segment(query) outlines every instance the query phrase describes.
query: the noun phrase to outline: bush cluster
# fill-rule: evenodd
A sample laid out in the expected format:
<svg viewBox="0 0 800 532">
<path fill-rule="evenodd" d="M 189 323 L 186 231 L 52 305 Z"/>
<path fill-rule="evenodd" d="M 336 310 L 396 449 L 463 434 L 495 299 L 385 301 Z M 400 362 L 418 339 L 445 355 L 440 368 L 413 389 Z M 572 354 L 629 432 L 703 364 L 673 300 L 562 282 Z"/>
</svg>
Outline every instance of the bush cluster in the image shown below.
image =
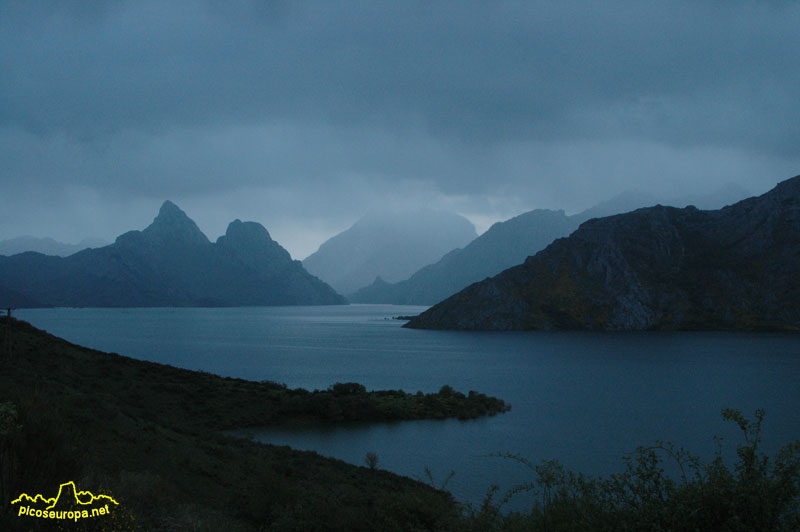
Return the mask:
<svg viewBox="0 0 800 532">
<path fill-rule="evenodd" d="M 438 393 L 424 394 L 420 392 L 412 394 L 399 390 L 388 390 L 367 392 L 363 385 L 355 383 L 337 383 L 323 391 L 289 390 L 277 405 L 275 420 L 305 418 L 326 422 L 367 421 L 386 421 L 424 419 L 440 419 L 454 417 L 461 419 L 470 419 L 507 411 L 511 406 L 501 400 L 472 390 L 466 394 L 454 391 L 450 386 L 444 385 Z"/>
<path fill-rule="evenodd" d="M 707 463 L 669 443 L 657 442 L 655 446 L 639 448 L 625 459 L 625 471 L 606 478 L 591 478 L 565 469 L 556 461 L 547 461 L 536 465 L 518 456 L 504 455 L 529 467 L 534 475 L 532 482 L 514 487 L 498 501 L 496 488 L 491 490 L 480 507 L 469 510 L 462 529 L 477 531 L 660 531 L 795 532 L 800 530 L 800 441 L 786 445 L 772 460 L 760 450 L 763 410 L 755 411 L 755 420 L 748 420 L 739 410 L 727 409 L 722 411 L 723 419 L 736 423 L 742 431 L 745 442 L 737 448 L 737 460 L 731 469 L 724 461 L 720 439 L 714 459 Z M 503 505 L 519 492 L 534 492 L 536 501 L 528 512 L 502 512 Z M 676 479 L 665 472 L 665 459 L 676 462 L 681 473 Z"/>
</svg>

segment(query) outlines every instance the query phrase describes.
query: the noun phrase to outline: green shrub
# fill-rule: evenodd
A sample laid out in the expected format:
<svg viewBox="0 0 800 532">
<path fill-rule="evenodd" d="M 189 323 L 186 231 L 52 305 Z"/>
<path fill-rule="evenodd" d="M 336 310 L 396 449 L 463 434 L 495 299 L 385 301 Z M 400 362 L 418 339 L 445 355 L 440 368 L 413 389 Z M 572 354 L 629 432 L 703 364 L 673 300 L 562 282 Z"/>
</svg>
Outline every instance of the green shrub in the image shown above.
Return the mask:
<svg viewBox="0 0 800 532">
<path fill-rule="evenodd" d="M 510 489 L 500 501 L 494 502 L 496 490 L 492 490 L 480 508 L 469 510 L 464 522 L 464 530 L 601 531 L 695 531 L 718 530 L 733 532 L 757 531 L 794 532 L 800 529 L 800 441 L 786 445 L 772 460 L 760 450 L 763 410 L 755 411 L 755 420 L 748 420 L 739 410 L 727 409 L 722 411 L 723 419 L 736 423 L 742 431 L 745 443 L 737 448 L 737 459 L 732 469 L 724 462 L 721 443 L 711 463 L 704 463 L 697 457 L 668 443 L 657 442 L 654 446 L 639 448 L 625 459 L 625 471 L 606 478 L 593 479 L 564 469 L 557 461 L 546 461 L 536 465 L 517 455 L 501 455 L 517 461 L 532 471 L 534 480 Z M 535 493 L 533 506 L 529 511 L 502 513 L 502 506 L 521 491 Z M 679 478 L 673 478 L 664 471 L 664 458 L 675 462 L 680 472 Z"/>
<path fill-rule="evenodd" d="M 23 493 L 38 489 L 43 490 L 57 488 L 61 483 L 78 477 L 81 467 L 80 440 L 53 403 L 33 394 L 25 399 L 12 402 L 8 401 L 0 403 L 0 530 L 14 530 L 20 520 L 12 519 L 10 501 Z"/>
</svg>

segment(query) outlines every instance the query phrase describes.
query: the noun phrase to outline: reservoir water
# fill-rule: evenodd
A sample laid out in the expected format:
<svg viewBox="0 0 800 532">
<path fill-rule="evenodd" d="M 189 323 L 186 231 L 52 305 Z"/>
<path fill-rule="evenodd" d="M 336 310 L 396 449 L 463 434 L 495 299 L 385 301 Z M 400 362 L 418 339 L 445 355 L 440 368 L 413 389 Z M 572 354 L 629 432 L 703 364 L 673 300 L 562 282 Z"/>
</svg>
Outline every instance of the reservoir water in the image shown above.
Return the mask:
<svg viewBox="0 0 800 532">
<path fill-rule="evenodd" d="M 478 504 L 493 483 L 504 489 L 532 478 L 532 472 L 516 461 L 492 455 L 510 452 L 535 462 L 554 458 L 568 468 L 596 476 L 622 470 L 622 456 L 657 440 L 668 440 L 708 459 L 716 449 L 712 436 L 723 436 L 729 454 L 742 440 L 738 429 L 720 419 L 721 408 L 738 408 L 750 416 L 757 407 L 767 411 L 763 429 L 764 449 L 771 453 L 791 440 L 800 440 L 800 335 L 779 333 L 595 333 L 573 332 L 485 333 L 407 330 L 393 316 L 419 313 L 424 307 L 380 305 L 354 305 L 326 307 L 110 309 L 34 309 L 17 311 L 18 317 L 74 343 L 142 359 L 234 377 L 282 382 L 291 387 L 324 389 L 336 382 L 360 382 L 368 388 L 432 392 L 447 384 L 462 392 L 475 390 L 502 398 L 514 406 L 507 414 L 470 421 L 446 420 L 363 425 L 276 428 L 242 431 L 242 435 L 261 441 L 305 449 L 363 466 L 367 451 L 378 454 L 378 467 L 427 481 L 426 467 L 438 486 L 455 470 L 446 487 L 460 500 Z M 522 507 L 531 502 L 523 494 L 515 498 L 510 507 Z"/>
</svg>

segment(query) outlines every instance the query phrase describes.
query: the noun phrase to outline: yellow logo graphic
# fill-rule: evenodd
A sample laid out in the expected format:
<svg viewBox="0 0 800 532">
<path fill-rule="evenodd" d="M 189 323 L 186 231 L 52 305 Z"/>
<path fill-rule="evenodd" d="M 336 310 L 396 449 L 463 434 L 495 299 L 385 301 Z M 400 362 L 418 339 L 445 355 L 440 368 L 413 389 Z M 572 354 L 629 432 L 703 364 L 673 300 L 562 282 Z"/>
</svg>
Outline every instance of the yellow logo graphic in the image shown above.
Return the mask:
<svg viewBox="0 0 800 532">
<path fill-rule="evenodd" d="M 26 516 L 50 519 L 61 519 L 78 521 L 80 519 L 110 514 L 109 504 L 118 505 L 117 501 L 107 495 L 95 495 L 88 491 L 78 491 L 74 483 L 70 481 L 60 485 L 58 493 L 54 498 L 47 498 L 40 494 L 33 496 L 24 493 L 10 503 L 14 505 L 19 504 L 18 516 Z"/>
</svg>

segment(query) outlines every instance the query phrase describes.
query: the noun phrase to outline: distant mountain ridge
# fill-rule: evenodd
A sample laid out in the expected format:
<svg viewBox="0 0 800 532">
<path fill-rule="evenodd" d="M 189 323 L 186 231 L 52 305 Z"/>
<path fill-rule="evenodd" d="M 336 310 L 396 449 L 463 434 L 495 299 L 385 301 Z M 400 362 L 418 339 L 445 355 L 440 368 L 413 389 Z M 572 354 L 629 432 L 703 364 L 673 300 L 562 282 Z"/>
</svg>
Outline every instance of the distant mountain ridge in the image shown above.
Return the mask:
<svg viewBox="0 0 800 532">
<path fill-rule="evenodd" d="M 87 248 L 94 248 L 106 246 L 110 242 L 95 238 L 87 238 L 76 244 L 67 244 L 48 237 L 42 238 L 38 238 L 30 236 L 22 236 L 0 241 L 0 255 L 5 255 L 9 256 L 28 251 L 33 251 L 47 255 L 64 256 L 68 256 Z"/>
<path fill-rule="evenodd" d="M 370 285 L 348 296 L 350 301 L 356 303 L 382 303 L 420 305 L 433 305 L 473 283 L 493 275 L 518 264 L 559 238 L 569 235 L 583 222 L 591 218 L 629 211 L 655 202 L 651 196 L 638 192 L 625 192 L 580 213 L 569 216 L 562 210 L 538 209 L 524 213 L 505 221 L 495 223 L 483 234 L 468 244 L 465 248 L 453 250 L 438 261 L 419 270 L 406 280 L 390 284 L 380 277 Z"/>
<path fill-rule="evenodd" d="M 451 213 L 426 209 L 406 212 L 373 212 L 359 220 L 354 225 L 323 243 L 318 250 L 303 261 L 303 265 L 308 271 L 324 280 L 341 293 L 346 295 L 370 284 L 378 276 L 390 282 L 405 279 L 420 268 L 438 259 L 452 249 L 466 245 L 477 236 L 474 226 L 464 217 Z"/>
<path fill-rule="evenodd" d="M 172 202 L 165 201 L 151 225 L 141 231 L 130 231 L 119 236 L 114 244 L 96 249 L 88 249 L 64 258 L 29 252 L 8 257 L 0 256 L 0 295 L 7 298 L 0 306 L 69 306 L 88 307 L 301 305 L 340 304 L 347 302 L 329 286 L 304 270 L 299 261 L 293 261 L 287 251 L 278 244 L 260 224 L 236 220 L 229 225 L 225 235 L 212 244 L 194 222 Z"/>
<path fill-rule="evenodd" d="M 472 283 L 523 261 L 527 256 L 561 236 L 568 234 L 578 226 L 576 220 L 566 215 L 564 211 L 534 210 L 505 221 L 496 223 L 464 248 L 452 250 L 438 261 L 419 270 L 406 280 L 391 284 L 380 278 L 368 286 L 348 296 L 352 303 L 382 303 L 424 305 L 434 304 Z"/>
<path fill-rule="evenodd" d="M 414 328 L 486 330 L 586 329 L 593 330 L 657 330 L 691 329 L 800 330 L 800 175 L 781 183 L 767 193 L 715 211 L 657 206 L 588 221 L 568 237 L 559 239 L 523 263 L 493 277 L 474 284 L 427 310 L 405 326 Z"/>
</svg>

